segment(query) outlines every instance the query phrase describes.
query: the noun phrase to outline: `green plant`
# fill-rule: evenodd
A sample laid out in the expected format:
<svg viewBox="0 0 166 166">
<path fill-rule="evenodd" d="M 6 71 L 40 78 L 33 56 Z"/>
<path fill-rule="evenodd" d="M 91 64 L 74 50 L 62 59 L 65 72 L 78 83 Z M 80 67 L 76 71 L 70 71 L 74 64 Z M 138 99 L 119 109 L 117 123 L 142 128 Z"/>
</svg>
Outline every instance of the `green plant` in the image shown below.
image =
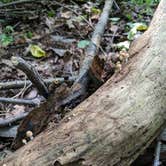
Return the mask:
<svg viewBox="0 0 166 166">
<path fill-rule="evenodd" d="M 6 46 L 12 43 L 13 41 L 13 37 L 10 35 L 2 33 L 0 36 L 0 41 L 2 44 L 2 46 Z"/>
<path fill-rule="evenodd" d="M 131 2 L 138 5 L 142 5 L 146 4 L 148 6 L 155 5 L 153 4 L 159 3 L 159 0 L 131 0 Z"/>
<path fill-rule="evenodd" d="M 12 33 L 14 32 L 14 30 L 12 26 L 8 25 L 9 26 L 6 26 L 3 30 L 2 34 L 0 34 L 0 41 L 2 46 L 7 46 L 13 42 L 14 40 Z"/>
<path fill-rule="evenodd" d="M 33 37 L 33 33 L 31 31 L 27 31 L 25 34 L 25 38 L 26 37 L 30 39 Z"/>
<path fill-rule="evenodd" d="M 55 15 L 55 11 L 51 10 L 47 12 L 48 17 L 54 17 Z"/>
<path fill-rule="evenodd" d="M 13 32 L 14 32 L 14 30 L 12 26 L 9 25 L 5 27 L 3 31 L 5 31 L 3 32 L 9 34 Z"/>
</svg>

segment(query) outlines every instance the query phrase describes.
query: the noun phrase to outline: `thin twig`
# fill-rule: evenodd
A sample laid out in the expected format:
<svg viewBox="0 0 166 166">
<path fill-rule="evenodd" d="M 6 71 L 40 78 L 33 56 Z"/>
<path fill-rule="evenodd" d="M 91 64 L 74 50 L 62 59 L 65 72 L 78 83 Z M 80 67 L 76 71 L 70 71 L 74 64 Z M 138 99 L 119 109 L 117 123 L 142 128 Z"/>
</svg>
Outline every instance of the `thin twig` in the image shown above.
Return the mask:
<svg viewBox="0 0 166 166">
<path fill-rule="evenodd" d="M 118 27 L 113 33 L 113 34 L 110 41 L 108 46 L 106 47 L 107 53 L 109 53 L 112 46 L 114 42 L 114 39 L 118 30 Z"/>
<path fill-rule="evenodd" d="M 117 3 L 116 0 L 113 0 L 114 4 L 118 11 L 119 9 L 120 11 L 120 8 Z"/>
<path fill-rule="evenodd" d="M 106 0 L 105 3 L 103 11 L 96 26 L 91 39 L 91 43 L 87 49 L 86 50 L 85 55 L 86 55 L 80 70 L 79 75 L 73 85 L 71 89 L 70 95 L 64 99 L 61 103 L 62 106 L 70 103 L 74 100 L 78 98 L 78 97 L 85 96 L 85 91 L 86 93 L 87 86 L 89 79 L 88 73 L 90 69 L 90 67 L 97 53 L 100 46 L 101 39 L 105 29 L 109 16 L 110 11 L 113 3 L 113 0 Z"/>
<path fill-rule="evenodd" d="M 26 75 L 25 77 L 24 86 L 19 93 L 18 93 L 11 98 L 16 98 L 20 96 L 24 91 L 26 87 Z"/>
</svg>

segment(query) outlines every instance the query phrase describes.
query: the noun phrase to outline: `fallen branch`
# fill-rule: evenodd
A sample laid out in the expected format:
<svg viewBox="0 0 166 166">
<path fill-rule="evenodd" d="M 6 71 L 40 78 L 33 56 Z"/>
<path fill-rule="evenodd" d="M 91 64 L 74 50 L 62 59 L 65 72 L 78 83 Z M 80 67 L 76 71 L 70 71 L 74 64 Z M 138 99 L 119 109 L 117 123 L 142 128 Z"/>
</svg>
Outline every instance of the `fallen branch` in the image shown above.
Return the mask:
<svg viewBox="0 0 166 166">
<path fill-rule="evenodd" d="M 35 106 L 39 105 L 39 101 L 34 99 L 29 99 L 31 100 L 27 99 L 18 99 L 8 98 L 0 97 L 0 102 L 2 103 L 6 103 L 19 104 L 26 105 Z"/>
<path fill-rule="evenodd" d="M 23 59 L 19 57 L 14 57 L 14 55 L 11 59 L 12 62 L 14 66 L 24 72 L 29 79 L 34 85 L 38 90 L 40 94 L 44 96 L 46 98 L 48 98 L 49 94 L 48 90 L 43 80 L 40 76 L 38 72 L 37 71 L 33 66 L 28 63 Z"/>
<path fill-rule="evenodd" d="M 78 95 L 79 96 L 84 95 L 86 91 L 87 87 L 90 77 L 90 75 L 94 77 L 96 76 L 91 73 L 93 71 L 90 71 L 93 63 L 95 61 L 95 57 L 97 53 L 100 46 L 101 39 L 104 33 L 105 28 L 107 24 L 110 12 L 112 7 L 113 1 L 114 0 L 106 0 L 105 3 L 103 10 L 103 11 L 96 26 L 92 36 L 90 45 L 88 47 L 85 52 L 85 57 L 82 63 L 82 65 L 80 69 L 78 77 L 74 83 L 74 84 L 72 87 L 71 95 L 68 97 L 71 98 L 73 92 L 74 95 L 76 90 Z M 97 80 L 97 78 L 92 78 L 93 80 Z M 79 94 L 78 92 L 79 90 Z"/>
<path fill-rule="evenodd" d="M 15 80 L 17 81 L 5 82 L 0 82 L 0 90 L 15 89 L 23 88 L 25 84 L 28 86 L 31 84 L 31 81 L 27 80 L 28 81 L 23 81 Z M 75 77 L 70 77 L 66 79 L 67 78 L 56 77 L 58 78 L 55 78 L 43 79 L 44 83 L 48 85 L 47 86 L 54 82 L 54 83 L 59 84 L 60 84 L 67 81 L 68 82 L 72 82 L 77 78 Z"/>
<path fill-rule="evenodd" d="M 103 11 L 95 28 L 95 30 L 92 36 L 91 41 L 91 42 L 85 53 L 85 58 L 82 64 L 79 75 L 76 81 L 76 83 L 80 83 L 83 78 L 87 79 L 88 77 L 88 73 L 89 71 L 95 56 L 96 56 L 97 53 L 100 46 L 101 39 L 104 33 L 105 28 L 108 21 L 109 15 L 112 7 L 113 1 L 114 0 L 106 0 L 105 3 L 103 10 Z"/>
</svg>

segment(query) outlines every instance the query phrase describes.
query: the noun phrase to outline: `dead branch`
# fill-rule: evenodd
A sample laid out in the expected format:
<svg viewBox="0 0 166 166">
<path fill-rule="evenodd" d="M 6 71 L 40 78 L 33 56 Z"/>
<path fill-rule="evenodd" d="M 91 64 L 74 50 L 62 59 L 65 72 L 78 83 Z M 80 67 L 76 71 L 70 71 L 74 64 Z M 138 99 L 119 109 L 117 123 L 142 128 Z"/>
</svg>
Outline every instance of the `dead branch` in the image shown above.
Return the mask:
<svg viewBox="0 0 166 166">
<path fill-rule="evenodd" d="M 40 94 L 44 96 L 46 98 L 48 98 L 49 94 L 48 90 L 43 80 L 37 71 L 33 66 L 28 63 L 23 59 L 21 57 L 17 57 L 13 56 L 11 59 L 12 62 L 14 66 L 22 71 L 26 74 L 29 79 L 34 85 L 38 90 Z"/>
<path fill-rule="evenodd" d="M 23 88 L 25 84 L 28 86 L 31 84 L 31 81 L 27 80 L 28 81 L 24 81 L 16 80 L 17 81 L 5 82 L 0 82 L 0 90 L 15 89 Z M 46 86 L 48 86 L 52 83 L 60 84 L 67 81 L 67 82 L 71 82 L 71 83 L 77 78 L 75 77 L 70 77 L 66 79 L 67 78 L 56 77 L 58 78 L 55 78 L 43 79 L 44 83 L 48 85 Z"/>
<path fill-rule="evenodd" d="M 90 74 L 92 76 L 91 72 L 90 72 L 92 65 L 95 60 L 95 57 L 97 53 L 100 46 L 101 39 L 104 33 L 105 28 L 108 21 L 109 15 L 112 7 L 113 1 L 114 0 L 106 0 L 105 3 L 102 14 L 101 15 L 98 22 L 95 27 L 95 29 L 92 36 L 90 45 L 88 47 L 85 52 L 85 57 L 82 63 L 82 65 L 80 69 L 78 77 L 74 83 L 73 87 L 72 85 L 71 93 L 67 99 L 65 99 L 65 101 L 69 101 L 72 99 L 72 95 L 74 98 L 82 96 L 85 94 L 86 90 L 90 78 Z M 97 80 L 97 78 L 93 78 L 91 79 Z M 93 77 L 95 77 L 94 74 Z"/>
<path fill-rule="evenodd" d="M 32 99 L 28 100 L 30 99 L 18 99 L 8 98 L 0 97 L 0 102 L 2 103 L 6 103 L 19 104 L 26 105 L 35 106 L 39 105 L 39 104 L 38 100 Z"/>
<path fill-rule="evenodd" d="M 109 15 L 112 7 L 113 1 L 114 0 L 106 0 L 105 3 L 103 10 L 103 11 L 96 26 L 93 34 L 91 40 L 91 42 L 85 53 L 85 58 L 82 64 L 79 75 L 75 83 L 80 83 L 83 78 L 85 77 L 87 80 L 88 76 L 88 73 L 89 71 L 95 56 L 96 56 L 97 53 L 100 46 L 101 39 L 103 35 L 106 25 L 108 21 Z"/>
</svg>

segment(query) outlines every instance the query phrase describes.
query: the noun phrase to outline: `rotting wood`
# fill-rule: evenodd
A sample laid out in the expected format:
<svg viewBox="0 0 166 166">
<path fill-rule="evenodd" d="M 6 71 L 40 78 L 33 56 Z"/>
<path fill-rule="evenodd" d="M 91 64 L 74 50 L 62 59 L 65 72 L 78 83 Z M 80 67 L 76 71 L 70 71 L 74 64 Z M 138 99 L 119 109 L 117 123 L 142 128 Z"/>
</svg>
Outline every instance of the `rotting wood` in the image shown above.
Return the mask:
<svg viewBox="0 0 166 166">
<path fill-rule="evenodd" d="M 51 115 L 57 112 L 57 113 L 61 111 L 63 104 L 65 104 L 63 99 L 68 95 L 67 86 L 66 84 L 59 85 L 61 86 L 55 89 L 54 94 L 51 94 L 49 98 L 47 100 L 40 104 L 40 106 L 33 109 L 25 118 L 21 123 L 18 129 L 17 135 L 16 138 L 13 143 L 12 148 L 15 149 L 19 148 L 19 147 L 23 146 L 22 139 L 24 139 L 26 135 L 26 132 L 30 130 L 31 131 L 32 131 L 34 136 L 35 136 L 41 132 L 48 124 L 51 121 L 49 120 L 53 117 Z"/>
<path fill-rule="evenodd" d="M 49 129 L 42 133 L 33 140 L 0 163 L 10 166 L 16 165 L 21 166 L 24 162 L 24 166 L 59 165 L 69 166 L 80 165 L 86 165 L 101 166 L 105 165 L 116 166 L 129 166 L 135 159 L 154 139 L 165 125 L 166 111 L 166 100 L 165 96 L 166 92 L 166 87 L 165 83 L 166 77 L 166 61 L 165 59 L 166 35 L 165 31 L 166 27 L 165 21 L 166 13 L 166 0 L 161 0 L 149 29 L 142 37 L 137 40 L 137 45 L 140 44 L 143 49 L 139 50 L 131 60 L 129 65 L 125 68 L 129 68 L 129 72 L 127 76 L 118 82 L 116 76 L 111 78 L 90 97 L 78 106 L 62 120 L 58 126 L 53 129 Z M 145 37 L 148 37 L 148 44 L 146 41 L 143 48 L 141 41 Z M 134 49 L 140 48 L 139 46 Z"/>
</svg>

